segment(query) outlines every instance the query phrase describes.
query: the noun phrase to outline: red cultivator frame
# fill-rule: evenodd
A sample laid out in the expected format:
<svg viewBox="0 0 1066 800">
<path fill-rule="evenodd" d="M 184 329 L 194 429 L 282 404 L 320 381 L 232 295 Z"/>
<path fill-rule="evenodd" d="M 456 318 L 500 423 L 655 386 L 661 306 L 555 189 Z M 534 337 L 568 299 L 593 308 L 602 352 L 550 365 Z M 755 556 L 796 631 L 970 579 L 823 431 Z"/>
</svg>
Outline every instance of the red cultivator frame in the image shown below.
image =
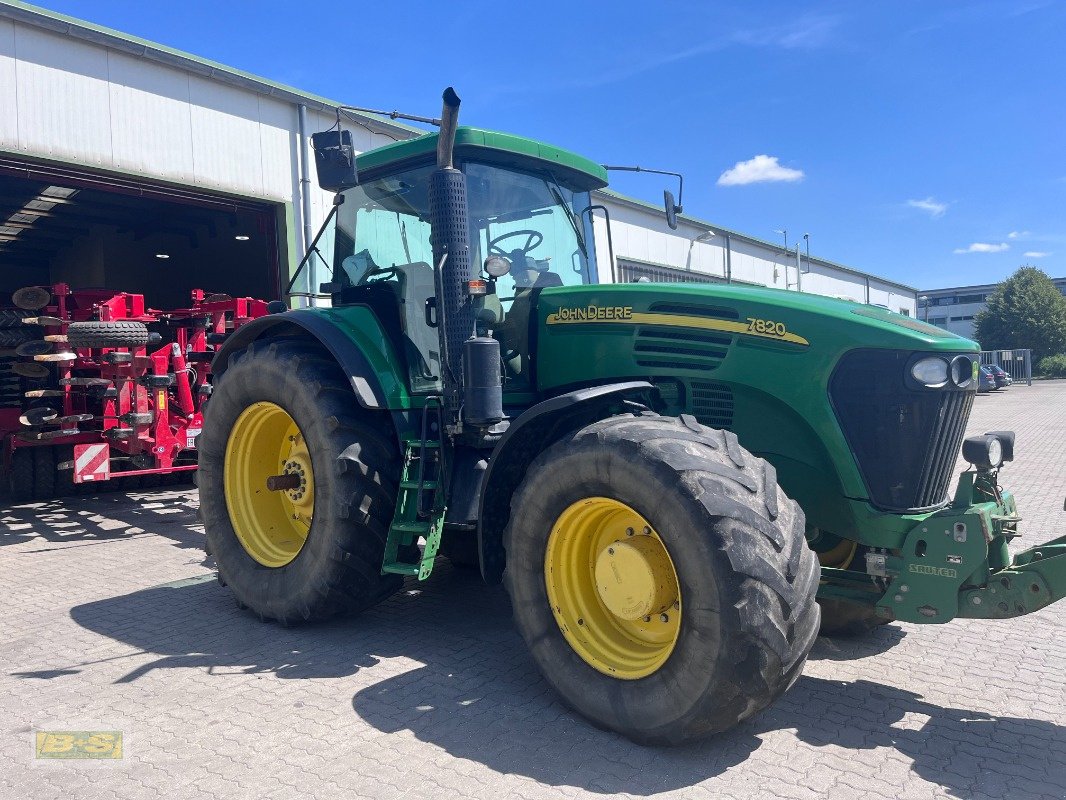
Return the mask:
<svg viewBox="0 0 1066 800">
<path fill-rule="evenodd" d="M 47 287 L 29 287 L 16 292 L 12 300 L 19 309 L 0 309 L 0 347 L 8 346 L 0 360 L 0 405 L 0 435 L 3 445 L 3 465 L 15 500 L 43 499 L 73 491 L 76 484 L 100 482 L 119 477 L 149 485 L 159 484 L 165 476 L 187 473 L 196 467 L 195 440 L 201 428 L 203 405 L 211 393 L 210 364 L 216 346 L 243 323 L 267 313 L 266 301 L 193 291 L 190 307 L 165 312 L 145 307 L 143 295 L 97 290 L 72 290 L 65 283 Z"/>
</svg>

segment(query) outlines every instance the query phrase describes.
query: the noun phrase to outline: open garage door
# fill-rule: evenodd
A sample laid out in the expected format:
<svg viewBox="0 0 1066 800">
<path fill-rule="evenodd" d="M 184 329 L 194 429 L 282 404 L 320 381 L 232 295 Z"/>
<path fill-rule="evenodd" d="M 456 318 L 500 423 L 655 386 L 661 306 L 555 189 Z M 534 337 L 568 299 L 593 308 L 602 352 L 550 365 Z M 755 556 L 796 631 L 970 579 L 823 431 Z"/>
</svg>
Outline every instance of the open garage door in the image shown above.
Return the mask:
<svg viewBox="0 0 1066 800">
<path fill-rule="evenodd" d="M 172 187 L 0 157 L 0 294 L 6 295 L 23 286 L 65 283 L 77 288 L 100 288 L 143 294 L 149 307 L 166 308 L 187 306 L 191 289 L 200 288 L 208 292 L 271 299 L 280 297 L 280 253 L 276 205 L 207 194 L 198 190 Z"/>
</svg>

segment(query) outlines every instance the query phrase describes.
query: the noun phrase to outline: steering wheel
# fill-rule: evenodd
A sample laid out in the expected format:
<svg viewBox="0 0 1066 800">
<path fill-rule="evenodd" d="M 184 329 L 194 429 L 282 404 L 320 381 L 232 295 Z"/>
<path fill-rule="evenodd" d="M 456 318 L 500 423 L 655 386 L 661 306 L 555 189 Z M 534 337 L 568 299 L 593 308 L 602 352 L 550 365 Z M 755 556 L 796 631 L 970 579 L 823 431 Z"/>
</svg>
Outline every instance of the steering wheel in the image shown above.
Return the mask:
<svg viewBox="0 0 1066 800">
<path fill-rule="evenodd" d="M 530 229 L 522 229 L 500 235 L 491 240 L 488 245 L 489 253 L 506 257 L 510 257 L 510 252 L 504 250 L 498 243 L 506 239 L 523 235 L 527 237 L 525 244 L 521 249 L 522 254 L 525 255 L 535 249 L 543 242 L 544 238 L 543 234 L 538 231 Z"/>
</svg>

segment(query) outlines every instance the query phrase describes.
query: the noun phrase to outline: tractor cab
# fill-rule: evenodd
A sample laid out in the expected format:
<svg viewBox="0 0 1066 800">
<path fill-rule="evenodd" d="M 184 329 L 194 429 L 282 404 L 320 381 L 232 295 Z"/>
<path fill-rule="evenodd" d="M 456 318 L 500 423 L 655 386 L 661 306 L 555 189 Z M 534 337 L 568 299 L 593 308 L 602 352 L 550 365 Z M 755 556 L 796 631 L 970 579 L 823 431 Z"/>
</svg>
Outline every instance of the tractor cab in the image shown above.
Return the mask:
<svg viewBox="0 0 1066 800">
<path fill-rule="evenodd" d="M 468 333 L 492 337 L 500 342 L 506 390 L 530 386 L 529 327 L 531 306 L 539 289 L 596 282 L 590 191 L 606 185 L 604 169 L 573 154 L 514 136 L 468 128 L 458 128 L 455 143 L 456 166 L 466 177 L 471 276 L 484 283 L 484 294 L 474 297 L 476 328 Z M 437 281 L 431 246 L 430 179 L 436 165 L 437 133 L 382 148 L 355 159 L 354 185 L 323 187 L 340 189 L 332 210 L 293 281 L 303 275 L 323 277 L 319 295 L 334 307 L 362 304 L 371 308 L 406 363 L 412 394 L 432 394 L 441 392 L 441 366 Z"/>
</svg>

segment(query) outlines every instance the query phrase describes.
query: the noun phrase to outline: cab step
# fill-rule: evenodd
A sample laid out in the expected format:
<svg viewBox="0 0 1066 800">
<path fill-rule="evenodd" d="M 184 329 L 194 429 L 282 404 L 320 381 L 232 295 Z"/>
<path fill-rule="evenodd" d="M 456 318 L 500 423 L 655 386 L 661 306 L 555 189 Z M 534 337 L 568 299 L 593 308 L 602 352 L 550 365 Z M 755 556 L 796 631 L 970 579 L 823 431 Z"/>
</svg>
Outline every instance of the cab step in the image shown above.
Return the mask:
<svg viewBox="0 0 1066 800">
<path fill-rule="evenodd" d="M 427 424 L 424 417 L 421 436 L 404 439 L 404 460 L 394 517 L 389 529 L 381 572 L 385 574 L 396 574 L 425 580 L 431 574 L 440 543 L 446 510 L 443 483 L 444 467 L 442 441 L 426 437 Z M 412 551 L 419 553 L 418 561 L 409 561 Z M 418 543 L 421 538 L 425 543 L 419 552 Z"/>
</svg>

